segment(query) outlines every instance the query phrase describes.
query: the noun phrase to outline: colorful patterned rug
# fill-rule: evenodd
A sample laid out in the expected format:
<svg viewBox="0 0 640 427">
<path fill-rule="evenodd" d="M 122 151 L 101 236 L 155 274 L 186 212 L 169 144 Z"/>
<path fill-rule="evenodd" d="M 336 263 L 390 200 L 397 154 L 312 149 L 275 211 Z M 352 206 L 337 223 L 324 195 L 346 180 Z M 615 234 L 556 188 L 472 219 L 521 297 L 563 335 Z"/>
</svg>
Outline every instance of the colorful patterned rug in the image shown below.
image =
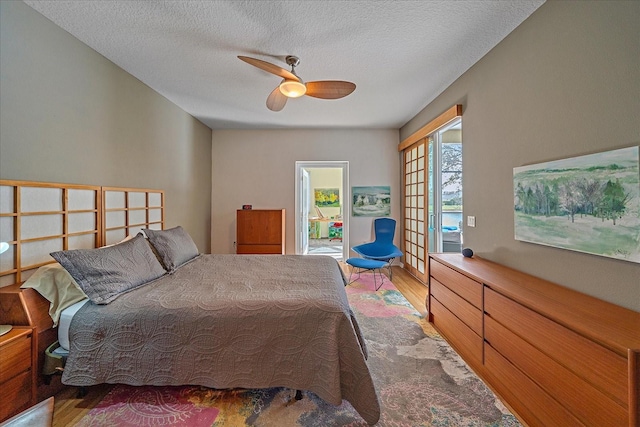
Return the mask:
<svg viewBox="0 0 640 427">
<path fill-rule="evenodd" d="M 372 274 L 363 274 L 360 279 L 346 288 L 349 299 L 367 343 L 369 354 L 368 362 L 380 400 L 381 414 L 378 426 L 436 426 L 440 427 L 455 426 L 520 426 L 518 422 L 492 393 L 470 370 L 460 358 L 390 282 L 386 281 L 378 292 L 374 292 Z M 279 388 L 260 390 L 243 390 L 221 391 L 194 386 L 174 387 L 137 387 L 117 385 L 76 426 L 187 426 L 192 427 L 217 426 L 319 426 L 367 426 L 347 401 L 336 407 L 326 403 L 312 393 L 305 392 L 303 400 L 295 401 L 291 390 Z"/>
</svg>

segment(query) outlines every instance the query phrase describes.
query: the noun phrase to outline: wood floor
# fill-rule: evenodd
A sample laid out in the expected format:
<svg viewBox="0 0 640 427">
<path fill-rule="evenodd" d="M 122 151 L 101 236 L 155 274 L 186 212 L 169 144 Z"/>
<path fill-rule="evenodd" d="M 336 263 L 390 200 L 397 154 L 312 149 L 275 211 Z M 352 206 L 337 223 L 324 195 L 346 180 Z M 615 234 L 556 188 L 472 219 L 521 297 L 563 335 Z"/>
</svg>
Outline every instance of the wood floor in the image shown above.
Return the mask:
<svg viewBox="0 0 640 427">
<path fill-rule="evenodd" d="M 69 387 L 55 395 L 55 403 L 53 423 L 53 427 L 62 427 L 73 426 L 97 404 L 110 391 L 113 386 L 106 384 L 102 385 L 87 387 L 87 395 L 82 398 L 78 398 L 78 389 L 75 387 Z M 393 283 L 397 288 L 405 297 L 423 316 L 426 315 L 426 308 L 425 303 L 427 295 L 427 287 L 418 281 L 403 269 L 399 267 L 393 267 Z M 340 263 L 343 270 L 348 274 L 348 265 Z"/>
<path fill-rule="evenodd" d="M 113 387 L 113 385 L 105 384 L 86 388 L 88 393 L 82 398 L 78 397 L 78 387 L 67 387 L 63 390 L 55 395 L 54 406 L 53 427 L 65 427 L 74 425 L 96 405 L 100 402 L 103 398 Z"/>
</svg>

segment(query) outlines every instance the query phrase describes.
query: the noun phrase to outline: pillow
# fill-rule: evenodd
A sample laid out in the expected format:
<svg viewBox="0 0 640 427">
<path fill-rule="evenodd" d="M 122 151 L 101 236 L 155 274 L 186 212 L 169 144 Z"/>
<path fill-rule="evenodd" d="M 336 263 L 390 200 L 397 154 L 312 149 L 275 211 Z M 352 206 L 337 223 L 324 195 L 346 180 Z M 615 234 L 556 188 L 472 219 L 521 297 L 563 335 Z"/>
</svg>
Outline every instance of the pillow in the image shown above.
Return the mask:
<svg viewBox="0 0 640 427">
<path fill-rule="evenodd" d="M 199 255 L 198 249 L 190 236 L 181 226 L 166 230 L 159 230 L 145 229 L 143 230 L 152 245 L 165 268 L 169 273 L 173 273 L 180 266 L 193 259 Z"/>
<path fill-rule="evenodd" d="M 122 294 L 148 283 L 164 275 L 165 271 L 143 236 L 139 235 L 129 240 L 109 247 L 93 249 L 83 249 L 54 252 L 50 255 L 66 269 L 89 298 L 96 304 L 107 304 Z"/>
<path fill-rule="evenodd" d="M 35 290 L 50 302 L 49 314 L 53 321 L 54 328 L 58 325 L 60 314 L 64 309 L 88 297 L 86 295 L 66 270 L 58 263 L 53 263 L 41 267 L 21 285 L 21 288 L 31 288 Z"/>
</svg>

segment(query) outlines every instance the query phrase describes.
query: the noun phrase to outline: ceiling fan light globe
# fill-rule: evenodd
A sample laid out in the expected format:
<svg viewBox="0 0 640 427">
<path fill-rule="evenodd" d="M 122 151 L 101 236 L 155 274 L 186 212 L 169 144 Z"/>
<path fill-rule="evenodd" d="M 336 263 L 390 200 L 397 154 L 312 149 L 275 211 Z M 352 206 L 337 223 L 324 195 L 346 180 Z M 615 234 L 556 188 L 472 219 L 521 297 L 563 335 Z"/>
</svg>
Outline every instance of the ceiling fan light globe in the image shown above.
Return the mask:
<svg viewBox="0 0 640 427">
<path fill-rule="evenodd" d="M 290 98 L 297 98 L 302 96 L 306 94 L 307 89 L 305 85 L 299 81 L 289 80 L 284 80 L 279 87 L 281 93 L 286 96 Z"/>
</svg>

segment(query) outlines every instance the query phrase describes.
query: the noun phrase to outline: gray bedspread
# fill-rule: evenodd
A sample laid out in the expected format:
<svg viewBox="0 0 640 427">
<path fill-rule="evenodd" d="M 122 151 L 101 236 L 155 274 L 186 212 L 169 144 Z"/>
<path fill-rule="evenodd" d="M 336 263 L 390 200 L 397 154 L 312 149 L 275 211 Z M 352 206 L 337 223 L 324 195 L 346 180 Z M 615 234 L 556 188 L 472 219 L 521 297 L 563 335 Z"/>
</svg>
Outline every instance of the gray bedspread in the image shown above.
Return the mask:
<svg viewBox="0 0 640 427">
<path fill-rule="evenodd" d="M 107 305 L 86 304 L 73 318 L 70 328 L 70 351 L 62 379 L 65 384 L 79 386 L 113 383 L 136 385 L 199 385 L 220 389 L 285 387 L 313 392 L 326 401 L 336 405 L 347 399 L 368 424 L 376 424 L 380 415 L 379 403 L 366 360 L 366 346 L 346 296 L 342 272 L 334 259 L 322 256 L 203 255 L 169 275 L 121 296 Z"/>
</svg>

